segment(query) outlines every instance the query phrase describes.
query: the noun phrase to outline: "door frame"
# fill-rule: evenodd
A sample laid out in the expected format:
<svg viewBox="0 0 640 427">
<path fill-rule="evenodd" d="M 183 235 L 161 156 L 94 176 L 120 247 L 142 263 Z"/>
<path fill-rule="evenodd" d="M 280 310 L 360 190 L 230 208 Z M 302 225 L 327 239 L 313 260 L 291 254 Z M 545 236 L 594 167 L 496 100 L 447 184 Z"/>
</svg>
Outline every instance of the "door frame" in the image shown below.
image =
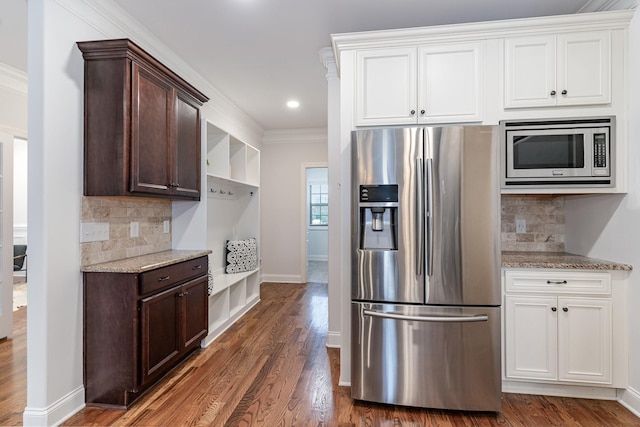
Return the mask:
<svg viewBox="0 0 640 427">
<path fill-rule="evenodd" d="M 0 280 L 0 339 L 6 337 L 12 337 L 13 333 L 13 212 L 13 142 L 14 136 L 0 131 L 0 155 L 2 162 L 0 173 L 2 197 L 0 208 L 0 225 L 2 228 L 2 240 L 0 243 L 0 269 L 2 276 Z"/>
<path fill-rule="evenodd" d="M 314 168 L 328 168 L 328 162 L 303 162 L 301 165 L 301 190 L 300 194 L 301 204 L 301 238 L 300 247 L 302 256 L 300 261 L 301 265 L 300 267 L 302 284 L 307 282 L 307 257 L 308 255 L 306 234 L 307 230 L 307 191 L 307 169 Z M 329 204 L 332 202 L 329 199 Z"/>
</svg>

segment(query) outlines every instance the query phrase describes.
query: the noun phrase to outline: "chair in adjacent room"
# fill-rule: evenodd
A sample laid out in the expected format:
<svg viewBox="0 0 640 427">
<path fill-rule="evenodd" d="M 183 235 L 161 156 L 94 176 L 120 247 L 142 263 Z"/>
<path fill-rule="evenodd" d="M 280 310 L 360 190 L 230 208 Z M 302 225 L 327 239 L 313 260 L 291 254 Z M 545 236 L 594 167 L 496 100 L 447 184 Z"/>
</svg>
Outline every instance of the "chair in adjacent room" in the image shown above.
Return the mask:
<svg viewBox="0 0 640 427">
<path fill-rule="evenodd" d="M 13 267 L 13 271 L 22 271 L 23 267 L 25 270 L 25 279 L 26 281 L 27 271 L 25 264 L 25 261 L 27 256 L 26 251 L 27 253 L 27 245 L 14 245 Z"/>
</svg>

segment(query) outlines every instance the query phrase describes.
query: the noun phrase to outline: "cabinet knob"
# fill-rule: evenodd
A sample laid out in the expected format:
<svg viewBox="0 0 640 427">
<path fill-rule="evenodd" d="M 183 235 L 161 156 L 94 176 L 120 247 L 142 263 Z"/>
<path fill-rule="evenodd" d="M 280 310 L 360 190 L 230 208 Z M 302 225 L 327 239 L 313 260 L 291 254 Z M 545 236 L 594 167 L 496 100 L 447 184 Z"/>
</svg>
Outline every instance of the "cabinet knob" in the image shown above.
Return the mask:
<svg viewBox="0 0 640 427">
<path fill-rule="evenodd" d="M 410 113 L 411 115 L 415 115 L 416 110 L 415 112 L 415 110 L 411 110 Z"/>
<path fill-rule="evenodd" d="M 567 281 L 565 280 L 561 281 L 557 281 L 547 280 L 547 284 L 553 284 L 562 285 L 567 284 Z"/>
<path fill-rule="evenodd" d="M 422 115 L 424 115 L 426 111 L 423 109 L 420 111 L 421 116 Z"/>
<path fill-rule="evenodd" d="M 557 307 L 551 307 L 551 311 L 556 312 L 557 311 Z"/>
<path fill-rule="evenodd" d="M 556 95 L 556 91 L 554 90 L 553 89 L 550 93 L 551 96 L 555 96 Z"/>
<path fill-rule="evenodd" d="M 202 265 L 195 265 L 197 266 L 193 266 L 192 269 L 193 270 L 197 270 L 202 269 Z"/>
<path fill-rule="evenodd" d="M 563 307 L 562 309 L 564 312 L 568 312 L 568 308 L 567 307 Z"/>
<path fill-rule="evenodd" d="M 567 90 L 564 90 L 560 93 L 563 95 L 567 95 Z"/>
<path fill-rule="evenodd" d="M 166 281 L 170 279 L 170 276 L 164 276 L 162 277 L 161 277 L 157 280 L 160 282 Z"/>
</svg>

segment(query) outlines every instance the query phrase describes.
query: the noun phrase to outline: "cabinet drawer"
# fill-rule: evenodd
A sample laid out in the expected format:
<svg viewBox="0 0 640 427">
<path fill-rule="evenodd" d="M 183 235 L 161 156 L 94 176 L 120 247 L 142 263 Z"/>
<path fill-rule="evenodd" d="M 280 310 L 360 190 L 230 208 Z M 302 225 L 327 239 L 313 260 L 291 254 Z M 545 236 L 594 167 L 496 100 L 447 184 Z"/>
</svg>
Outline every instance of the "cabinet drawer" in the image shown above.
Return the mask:
<svg viewBox="0 0 640 427">
<path fill-rule="evenodd" d="M 198 276 L 206 275 L 208 268 L 206 256 L 191 260 L 145 272 L 140 275 L 140 294 L 143 295 L 163 289 L 169 286 L 177 284 Z"/>
<path fill-rule="evenodd" d="M 565 294 L 610 294 L 611 290 L 610 274 L 607 272 L 590 272 L 555 270 L 505 270 L 505 289 L 507 293 L 518 292 L 526 293 Z"/>
</svg>

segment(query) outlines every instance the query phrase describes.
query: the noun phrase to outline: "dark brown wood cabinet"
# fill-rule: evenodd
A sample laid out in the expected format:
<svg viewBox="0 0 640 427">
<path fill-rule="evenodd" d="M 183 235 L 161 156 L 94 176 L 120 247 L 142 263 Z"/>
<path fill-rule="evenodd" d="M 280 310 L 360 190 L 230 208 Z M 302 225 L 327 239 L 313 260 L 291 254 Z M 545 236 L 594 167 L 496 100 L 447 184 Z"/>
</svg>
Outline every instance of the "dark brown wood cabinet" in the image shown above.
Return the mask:
<svg viewBox="0 0 640 427">
<path fill-rule="evenodd" d="M 84 377 L 86 401 L 87 405 L 125 408 L 129 406 L 144 392 L 200 346 L 200 342 L 208 333 L 208 260 L 206 256 L 139 273 L 84 272 Z"/>
<path fill-rule="evenodd" d="M 208 98 L 128 39 L 77 42 L 85 60 L 84 77 L 85 125 L 84 173 L 84 196 L 142 196 L 198 200 L 200 196 L 201 147 L 200 134 L 200 108 Z"/>
</svg>

